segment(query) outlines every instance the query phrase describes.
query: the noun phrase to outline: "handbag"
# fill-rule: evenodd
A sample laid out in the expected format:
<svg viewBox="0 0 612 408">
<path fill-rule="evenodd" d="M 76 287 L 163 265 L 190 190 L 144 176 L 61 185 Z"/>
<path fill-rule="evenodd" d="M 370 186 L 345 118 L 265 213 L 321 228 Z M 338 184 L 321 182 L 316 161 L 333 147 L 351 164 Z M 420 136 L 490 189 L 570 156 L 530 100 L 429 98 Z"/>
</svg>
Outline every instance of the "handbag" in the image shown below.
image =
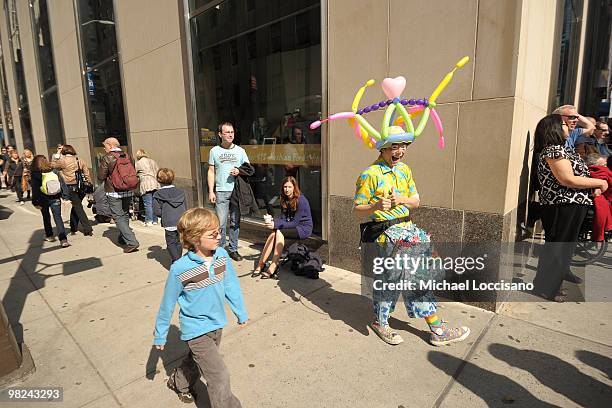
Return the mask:
<svg viewBox="0 0 612 408">
<path fill-rule="evenodd" d="M 81 194 L 89 194 L 93 193 L 94 189 L 93 185 L 87 181 L 81 168 L 81 163 L 77 156 L 76 160 L 78 168 L 75 171 L 76 191 Z"/>
</svg>

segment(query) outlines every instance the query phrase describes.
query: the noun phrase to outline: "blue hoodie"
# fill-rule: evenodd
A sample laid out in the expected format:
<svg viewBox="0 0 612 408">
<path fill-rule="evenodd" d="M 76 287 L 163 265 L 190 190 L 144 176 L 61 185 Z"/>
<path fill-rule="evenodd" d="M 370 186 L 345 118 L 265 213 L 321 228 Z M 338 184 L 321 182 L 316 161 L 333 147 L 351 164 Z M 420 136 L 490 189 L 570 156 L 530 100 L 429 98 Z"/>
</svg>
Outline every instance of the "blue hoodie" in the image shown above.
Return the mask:
<svg viewBox="0 0 612 408">
<path fill-rule="evenodd" d="M 219 248 L 214 251 L 212 262 L 206 267 L 205 261 L 195 253 L 190 251 L 175 262 L 170 269 L 158 315 L 156 321 L 154 336 L 154 345 L 162 345 L 166 343 L 166 339 L 175 305 L 178 301 L 180 309 L 179 316 L 181 335 L 181 340 L 189 340 L 207 333 L 224 327 L 227 322 L 224 306 L 226 298 L 239 323 L 247 322 L 248 318 L 240 285 L 232 264 L 225 249 Z"/>
</svg>

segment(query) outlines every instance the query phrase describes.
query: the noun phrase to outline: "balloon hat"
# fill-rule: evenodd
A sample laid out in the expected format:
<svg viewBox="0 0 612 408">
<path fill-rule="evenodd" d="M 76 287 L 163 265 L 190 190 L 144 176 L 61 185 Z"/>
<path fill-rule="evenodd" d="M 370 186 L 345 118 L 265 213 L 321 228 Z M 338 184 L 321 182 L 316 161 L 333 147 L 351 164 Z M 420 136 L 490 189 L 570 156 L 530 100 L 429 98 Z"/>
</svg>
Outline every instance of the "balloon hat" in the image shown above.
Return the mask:
<svg viewBox="0 0 612 408">
<path fill-rule="evenodd" d="M 341 112 L 330 115 L 328 118 L 310 123 L 310 129 L 316 129 L 326 122 L 341 119 L 348 119 L 349 124 L 353 127 L 356 137 L 361 140 L 367 147 L 379 150 L 395 143 L 411 143 L 423 132 L 430 115 L 439 134 L 438 146 L 444 148 L 443 128 L 440 118 L 435 110 L 437 98 L 453 77 L 456 70 L 462 67 L 469 61 L 469 57 L 465 56 L 455 64 L 455 66 L 443 79 L 428 98 L 420 99 L 402 99 L 401 95 L 406 85 L 406 79 L 401 76 L 394 78 L 385 78 L 381 84 L 383 91 L 388 99 L 372 105 L 359 108 L 359 104 L 366 88 L 375 84 L 373 79 L 368 80 L 356 93 L 351 108 L 352 112 Z M 363 114 L 385 108 L 381 130 L 377 131 L 365 118 Z M 420 120 L 415 130 L 412 118 L 422 115 Z M 399 111 L 399 117 L 395 117 Z"/>
</svg>

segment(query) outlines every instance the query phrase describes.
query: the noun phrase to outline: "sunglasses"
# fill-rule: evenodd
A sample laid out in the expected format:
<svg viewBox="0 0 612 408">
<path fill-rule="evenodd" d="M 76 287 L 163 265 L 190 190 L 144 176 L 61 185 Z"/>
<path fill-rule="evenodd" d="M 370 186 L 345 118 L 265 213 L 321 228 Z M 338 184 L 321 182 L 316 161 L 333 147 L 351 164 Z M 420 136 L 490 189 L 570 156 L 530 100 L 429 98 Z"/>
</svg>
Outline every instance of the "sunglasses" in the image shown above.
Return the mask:
<svg viewBox="0 0 612 408">
<path fill-rule="evenodd" d="M 220 229 L 217 229 L 208 234 L 203 236 L 203 238 L 208 239 L 215 239 L 222 234 Z"/>
<path fill-rule="evenodd" d="M 562 115 L 569 120 L 577 120 L 578 118 L 578 116 L 574 115 Z"/>
</svg>

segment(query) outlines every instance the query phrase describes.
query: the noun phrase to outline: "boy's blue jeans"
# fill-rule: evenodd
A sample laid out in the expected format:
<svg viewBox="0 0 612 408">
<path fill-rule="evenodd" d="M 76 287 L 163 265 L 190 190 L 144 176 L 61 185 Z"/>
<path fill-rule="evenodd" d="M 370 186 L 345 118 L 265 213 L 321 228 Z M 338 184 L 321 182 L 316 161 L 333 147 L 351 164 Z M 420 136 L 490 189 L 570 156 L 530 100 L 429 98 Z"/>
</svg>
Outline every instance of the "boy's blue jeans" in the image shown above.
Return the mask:
<svg viewBox="0 0 612 408">
<path fill-rule="evenodd" d="M 220 222 L 221 234 L 220 247 L 224 247 L 226 239 L 226 230 L 228 214 L 230 219 L 229 240 L 228 252 L 236 252 L 238 249 L 238 242 L 240 222 L 240 211 L 238 207 L 231 205 L 230 200 L 233 191 L 218 191 L 216 194 L 216 213 Z"/>
</svg>

